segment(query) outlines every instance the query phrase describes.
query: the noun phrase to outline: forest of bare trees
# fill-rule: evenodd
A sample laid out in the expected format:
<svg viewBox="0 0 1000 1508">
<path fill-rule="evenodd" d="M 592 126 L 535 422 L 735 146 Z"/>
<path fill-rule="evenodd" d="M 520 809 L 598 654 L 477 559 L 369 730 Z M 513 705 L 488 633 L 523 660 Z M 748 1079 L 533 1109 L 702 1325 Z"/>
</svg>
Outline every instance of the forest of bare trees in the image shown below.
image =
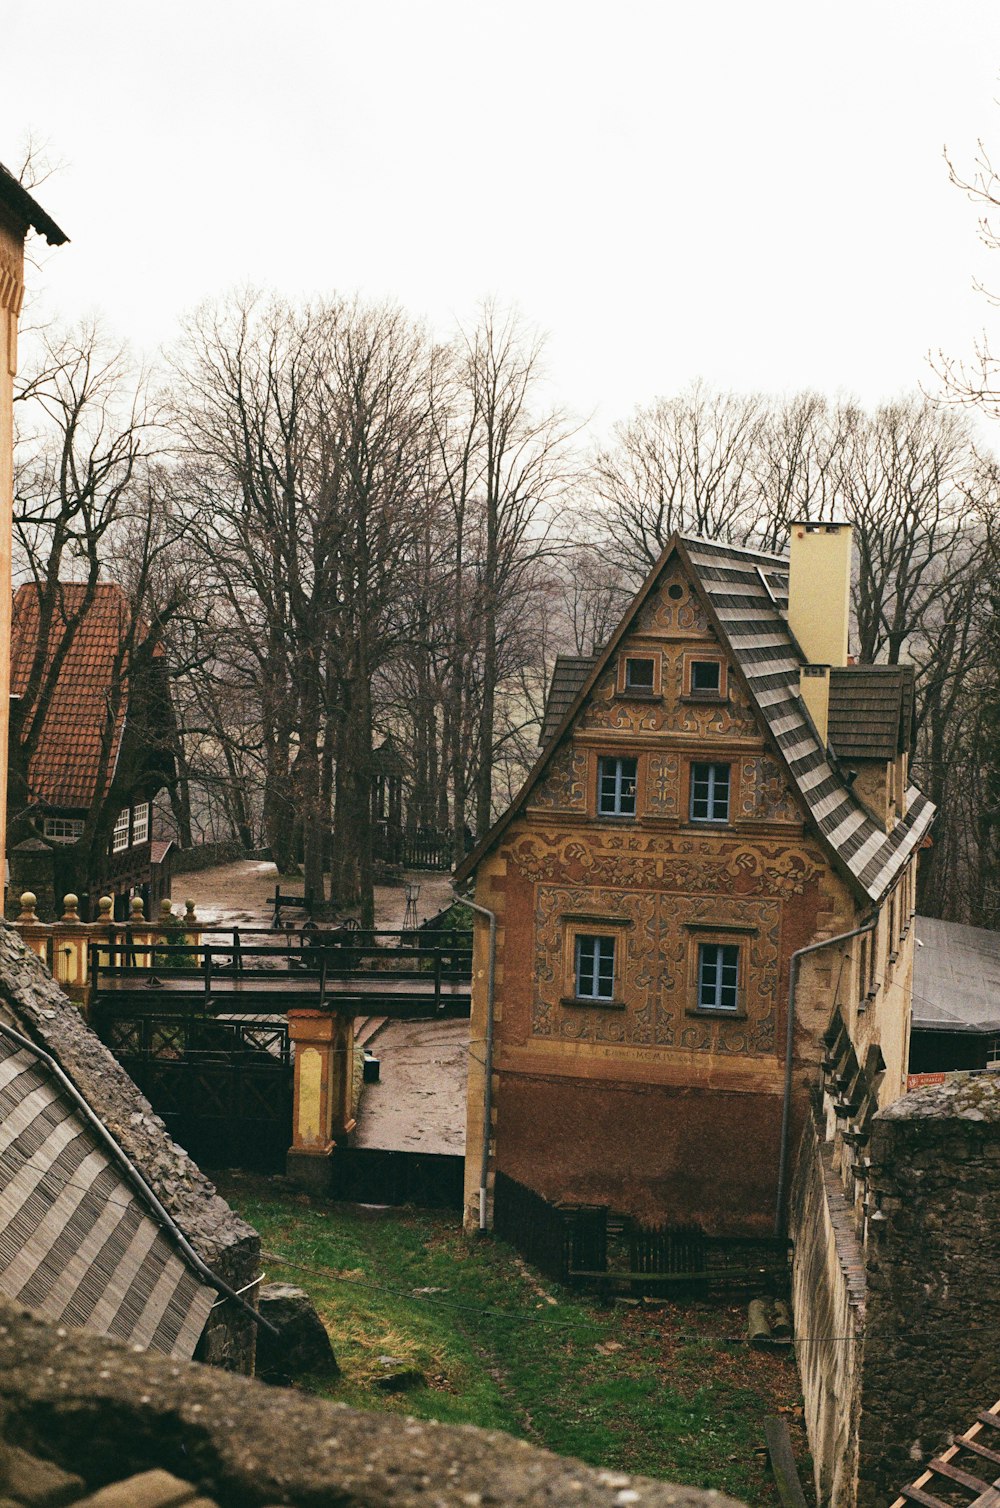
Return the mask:
<svg viewBox="0 0 1000 1508">
<path fill-rule="evenodd" d="M 702 384 L 639 408 L 594 451 L 544 399 L 541 341 L 514 315 L 490 304 L 442 345 L 397 307 L 336 300 L 305 306 L 249 291 L 193 313 L 154 380 L 92 328 L 43 335 L 21 381 L 15 514 L 20 579 L 35 579 L 50 614 L 58 611 L 58 581 L 119 580 L 133 608 L 127 656 L 166 646 L 179 728 L 171 817 L 180 842 L 232 839 L 246 849 L 267 844 L 283 873 L 300 864 L 309 889 L 370 919 L 377 853 L 370 796 L 379 746 L 388 734 L 406 759 L 409 824 L 446 835 L 456 858 L 508 800 L 534 757 L 547 673 L 557 651 L 585 653 L 604 641 L 673 530 L 782 551 L 792 518 L 850 518 L 857 542 L 852 647 L 861 661 L 916 664 L 918 695 L 917 778 L 941 811 L 923 872 L 921 906 L 949 918 L 1000 926 L 1000 636 L 996 582 L 1000 471 L 960 408 L 917 395 L 871 410 L 809 392 L 786 399 L 715 391 Z M 54 669 L 41 659 L 18 713 L 21 739 L 31 741 Z"/>
</svg>

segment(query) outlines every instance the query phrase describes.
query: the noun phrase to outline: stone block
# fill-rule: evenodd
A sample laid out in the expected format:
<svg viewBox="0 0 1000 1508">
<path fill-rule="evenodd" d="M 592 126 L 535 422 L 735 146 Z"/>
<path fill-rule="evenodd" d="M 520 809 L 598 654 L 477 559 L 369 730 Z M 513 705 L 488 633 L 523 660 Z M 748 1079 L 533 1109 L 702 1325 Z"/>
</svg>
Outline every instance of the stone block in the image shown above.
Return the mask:
<svg viewBox="0 0 1000 1508">
<path fill-rule="evenodd" d="M 81 1478 L 14 1446 L 6 1446 L 4 1450 L 3 1469 L 3 1488 L 10 1497 L 26 1508 L 61 1508 L 76 1501 L 87 1488 Z"/>
<path fill-rule="evenodd" d="M 279 1331 L 276 1337 L 261 1326 L 257 1340 L 257 1375 L 264 1381 L 285 1385 L 305 1375 L 338 1375 L 339 1369 L 326 1329 L 308 1294 L 300 1288 L 287 1284 L 264 1284 L 259 1293 L 259 1308 L 262 1316 Z"/>
</svg>

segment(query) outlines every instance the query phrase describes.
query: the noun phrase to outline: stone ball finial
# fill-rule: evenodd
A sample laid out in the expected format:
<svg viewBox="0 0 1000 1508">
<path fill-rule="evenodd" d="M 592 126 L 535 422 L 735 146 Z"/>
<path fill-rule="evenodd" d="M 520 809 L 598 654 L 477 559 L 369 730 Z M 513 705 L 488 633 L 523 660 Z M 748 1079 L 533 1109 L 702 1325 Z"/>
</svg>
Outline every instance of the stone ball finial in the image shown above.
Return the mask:
<svg viewBox="0 0 1000 1508">
<path fill-rule="evenodd" d="M 173 916 L 172 901 L 168 898 L 163 898 L 160 903 L 161 916 L 165 919 Z"/>
<path fill-rule="evenodd" d="M 99 899 L 98 905 L 99 909 L 99 920 L 104 921 L 110 921 L 113 908 L 113 898 L 109 896 L 104 896 Z"/>
<path fill-rule="evenodd" d="M 196 915 L 196 904 L 193 899 L 189 898 L 184 901 L 185 911 L 185 920 L 190 923 L 194 923 L 197 920 Z"/>
<path fill-rule="evenodd" d="M 78 910 L 79 900 L 78 896 L 73 893 L 68 893 L 64 895 L 64 912 L 61 920 L 64 922 L 79 922 L 80 919 Z"/>
<path fill-rule="evenodd" d="M 130 905 L 131 919 L 134 921 L 140 921 L 144 920 L 144 904 L 141 896 L 134 896 L 131 901 Z"/>
<path fill-rule="evenodd" d="M 27 889 L 20 897 L 21 913 L 17 919 L 20 922 L 35 922 L 39 920 L 36 913 L 37 895 Z"/>
</svg>

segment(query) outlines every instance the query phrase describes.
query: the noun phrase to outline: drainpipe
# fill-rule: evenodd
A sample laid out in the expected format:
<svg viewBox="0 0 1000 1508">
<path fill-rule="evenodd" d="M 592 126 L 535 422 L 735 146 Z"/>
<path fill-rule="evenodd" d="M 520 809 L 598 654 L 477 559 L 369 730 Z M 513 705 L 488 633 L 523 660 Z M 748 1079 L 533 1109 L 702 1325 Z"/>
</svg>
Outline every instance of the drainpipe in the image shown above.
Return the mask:
<svg viewBox="0 0 1000 1508">
<path fill-rule="evenodd" d="M 778 1178 L 777 1183 L 774 1233 L 776 1238 L 781 1238 L 783 1224 L 782 1217 L 785 1195 L 793 1070 L 793 1055 L 796 993 L 800 960 L 805 956 L 845 942 L 874 931 L 878 923 L 878 911 L 872 918 L 860 927 L 806 946 L 793 952 L 791 959 L 787 1014 L 786 1051 Z"/>
<path fill-rule="evenodd" d="M 479 1191 L 479 1230 L 482 1235 L 487 1229 L 487 1190 L 492 1104 L 492 1077 L 494 1026 L 496 937 L 497 920 L 495 912 L 471 900 L 461 896 L 453 889 L 456 900 L 489 920 L 489 950 L 487 984 L 487 1014 L 484 1059 L 485 1076 L 480 1186 Z"/>
</svg>

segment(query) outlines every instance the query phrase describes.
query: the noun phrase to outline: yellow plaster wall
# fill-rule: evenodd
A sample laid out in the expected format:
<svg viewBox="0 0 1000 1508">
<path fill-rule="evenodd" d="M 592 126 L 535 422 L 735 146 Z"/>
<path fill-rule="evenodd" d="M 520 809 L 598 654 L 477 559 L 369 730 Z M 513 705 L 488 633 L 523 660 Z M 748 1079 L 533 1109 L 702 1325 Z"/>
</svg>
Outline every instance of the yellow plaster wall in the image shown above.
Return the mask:
<svg viewBox="0 0 1000 1508">
<path fill-rule="evenodd" d="M 795 523 L 791 530 L 790 548 L 788 621 L 808 663 L 841 667 L 847 664 L 852 544 L 852 532 L 849 524 L 815 524 Z"/>
<path fill-rule="evenodd" d="M 788 965 L 793 949 L 858 925 L 861 913 L 853 895 L 806 830 L 800 805 L 758 723 L 737 669 L 725 664 L 725 695 L 709 701 L 689 696 L 689 658 L 725 655 L 690 585 L 675 566 L 597 682 L 580 716 L 492 855 L 478 867 L 476 900 L 499 913 L 493 1127 L 501 1136 L 501 1164 L 513 1128 L 504 1119 L 504 1083 L 519 1084 L 520 1106 L 533 1102 L 540 1115 L 560 1084 L 580 1085 L 580 1115 L 590 1094 L 598 1104 L 609 1088 L 650 1090 L 650 1114 L 675 1115 L 669 1097 L 684 1095 L 691 1125 L 711 1114 L 716 1094 L 741 1097 L 748 1126 L 757 1113 L 769 1157 L 783 1083 Z M 797 1120 L 818 1077 L 822 1038 L 836 998 L 848 1010 L 859 965 L 849 946 L 806 962 L 800 980 L 793 1058 Z M 747 1019 L 738 1021 L 690 1011 L 692 939 L 717 922 L 745 926 Z M 567 930 L 575 917 L 622 922 L 624 1010 L 566 1004 Z M 476 924 L 467 1126 L 466 1221 L 478 1223 L 484 1078 L 480 1061 L 486 1021 L 486 922 Z M 693 759 L 726 760 L 732 766 L 731 823 L 720 827 L 689 821 L 689 766 Z M 597 760 L 618 753 L 639 760 L 636 818 L 608 819 L 596 810 Z M 621 661 L 631 653 L 654 658 L 656 695 L 645 698 L 624 694 Z"/>
</svg>

